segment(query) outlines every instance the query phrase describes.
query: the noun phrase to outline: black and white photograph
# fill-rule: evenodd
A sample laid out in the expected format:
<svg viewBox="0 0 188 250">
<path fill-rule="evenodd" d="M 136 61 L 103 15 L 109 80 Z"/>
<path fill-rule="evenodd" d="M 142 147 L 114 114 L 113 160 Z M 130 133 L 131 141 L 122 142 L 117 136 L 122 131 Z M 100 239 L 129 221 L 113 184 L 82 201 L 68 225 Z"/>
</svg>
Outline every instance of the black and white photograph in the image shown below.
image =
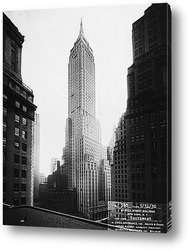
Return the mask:
<svg viewBox="0 0 188 250">
<path fill-rule="evenodd" d="M 151 233 L 167 233 L 172 227 L 171 173 L 171 54 L 171 6 L 166 3 L 134 4 L 115 6 L 82 7 L 30 10 L 11 10 L 2 12 L 3 24 L 3 166 L 3 224 L 15 226 L 117 231 Z"/>
</svg>

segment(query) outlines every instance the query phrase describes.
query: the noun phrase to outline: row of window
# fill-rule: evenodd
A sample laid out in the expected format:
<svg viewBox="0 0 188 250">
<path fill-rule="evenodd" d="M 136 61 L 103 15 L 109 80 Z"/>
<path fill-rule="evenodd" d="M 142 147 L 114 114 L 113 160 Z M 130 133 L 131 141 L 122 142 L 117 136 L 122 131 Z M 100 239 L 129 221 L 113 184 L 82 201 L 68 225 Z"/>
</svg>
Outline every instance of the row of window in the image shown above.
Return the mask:
<svg viewBox="0 0 188 250">
<path fill-rule="evenodd" d="M 19 183 L 14 183 L 14 191 L 17 192 L 22 191 L 26 191 L 26 184 L 25 183 L 23 184 L 22 182 L 21 186 Z"/>
<path fill-rule="evenodd" d="M 145 173 L 136 173 L 138 174 L 132 173 L 131 178 L 133 180 L 145 180 Z"/>
<path fill-rule="evenodd" d="M 136 164 L 131 164 L 131 171 L 145 171 L 145 163 L 140 163 L 142 164 L 137 164 L 135 165 Z"/>
<path fill-rule="evenodd" d="M 122 173 L 123 175 L 124 172 L 127 173 L 127 170 L 119 170 L 114 172 L 116 173 L 114 174 L 118 174 Z M 117 169 L 117 168 L 116 167 L 116 169 Z"/>
<path fill-rule="evenodd" d="M 130 124 L 138 123 L 138 122 L 142 123 L 144 118 L 142 114 L 140 117 L 131 118 L 130 120 Z"/>
<path fill-rule="evenodd" d="M 14 169 L 14 177 L 18 177 L 19 178 L 21 174 L 21 178 L 26 178 L 27 176 L 27 171 L 25 170 Z"/>
<path fill-rule="evenodd" d="M 119 179 L 127 178 L 127 175 L 120 175 L 116 174 L 115 177 Z"/>
<path fill-rule="evenodd" d="M 143 124 L 139 126 L 131 126 L 130 131 L 132 133 L 133 133 L 141 131 L 145 130 L 144 129 L 144 125 Z"/>
<path fill-rule="evenodd" d="M 146 184 L 144 183 L 132 183 L 132 189 L 135 190 L 135 189 L 140 190 L 145 190 L 146 188 Z"/>
<path fill-rule="evenodd" d="M 19 85 L 15 83 L 10 81 L 8 78 L 4 77 L 3 78 L 3 84 L 4 84 L 15 90 L 16 92 L 20 94 L 29 101 L 32 102 L 33 102 L 33 96 L 27 93 L 23 88 L 24 86 L 25 88 L 25 89 L 30 91 L 31 93 L 32 91 L 27 85 L 23 84 L 22 86 L 17 86 Z M 8 99 L 7 96 L 5 95 L 7 97 L 4 97 L 4 94 L 3 96 L 5 101 L 6 100 Z M 15 67 L 15 66 L 14 62 L 12 66 Z"/>
<path fill-rule="evenodd" d="M 14 146 L 15 144 L 15 149 L 19 150 L 20 149 L 20 142 L 19 141 L 15 141 Z M 22 145 L 21 149 L 22 147 L 22 151 L 27 152 L 27 144 L 23 143 L 21 145 Z"/>
<path fill-rule="evenodd" d="M 142 112 L 143 110 L 143 106 L 139 106 L 141 107 L 137 107 L 134 109 L 130 109 L 130 114 L 139 113 L 137 112 Z"/>
<path fill-rule="evenodd" d="M 137 200 L 142 199 L 140 200 L 145 200 L 146 198 L 146 194 L 144 193 L 132 193 L 132 199 Z"/>
<path fill-rule="evenodd" d="M 132 154 L 131 157 L 131 161 L 143 161 L 145 158 L 145 154 L 143 153 L 139 154 L 141 153 L 137 154 Z"/>
<path fill-rule="evenodd" d="M 118 180 L 116 178 L 115 183 L 120 183 L 118 184 L 123 183 L 121 184 L 127 183 L 127 180 L 124 179 Z"/>
<path fill-rule="evenodd" d="M 14 157 L 14 162 L 15 164 L 19 164 L 22 163 L 24 165 L 28 164 L 27 163 L 27 157 L 23 156 L 22 156 L 15 154 Z"/>
<path fill-rule="evenodd" d="M 20 102 L 16 101 L 15 102 L 15 106 L 16 108 L 20 108 L 21 106 Z M 27 112 L 27 107 L 24 105 L 22 105 L 22 110 L 25 112 Z"/>
<path fill-rule="evenodd" d="M 142 34 L 140 33 L 134 37 L 134 40 L 135 42 L 139 40 L 140 39 Z M 135 31 L 135 30 L 134 29 L 134 31 Z"/>
<path fill-rule="evenodd" d="M 152 79 L 149 79 L 149 80 L 142 82 L 141 81 L 138 85 L 138 90 L 144 90 L 152 88 Z"/>
<path fill-rule="evenodd" d="M 114 163 L 114 168 L 117 169 L 123 169 L 121 168 L 126 169 L 127 167 L 127 165 L 122 164 L 121 166 L 120 164 L 116 165 Z M 125 171 L 126 173 L 126 170 Z"/>
<path fill-rule="evenodd" d="M 119 195 L 119 199 L 127 199 L 127 195 L 126 195 L 122 193 L 123 194 L 118 194 L 120 195 L 116 194 L 116 199 Z M 123 200 L 120 201 L 125 202 Z M 118 199 L 115 200 L 118 201 Z"/>
<path fill-rule="evenodd" d="M 21 120 L 19 115 L 15 114 L 15 122 L 20 123 L 20 119 Z M 22 118 L 22 125 L 27 126 L 27 119 L 23 117 Z"/>
<path fill-rule="evenodd" d="M 20 136 L 21 133 L 21 137 L 24 139 L 27 139 L 27 131 L 23 130 L 19 129 L 21 128 L 15 127 L 15 136 Z"/>
<path fill-rule="evenodd" d="M 139 49 L 135 50 L 135 56 L 136 56 L 142 53 L 143 51 L 141 46 Z"/>
<path fill-rule="evenodd" d="M 116 193 L 127 193 L 127 189 L 116 189 Z"/>
<path fill-rule="evenodd" d="M 145 140 L 145 135 L 143 134 L 139 135 L 133 136 L 132 135 L 130 139 L 131 143 L 143 141 Z"/>
<path fill-rule="evenodd" d="M 20 142 L 19 141 L 15 141 L 14 145 L 15 149 L 19 150 L 20 148 Z M 21 148 L 23 152 L 27 152 L 27 144 L 23 143 L 21 144 L 22 146 Z M 7 138 L 5 137 L 3 137 L 3 146 L 7 146 Z"/>
<path fill-rule="evenodd" d="M 144 143 L 140 144 L 137 144 L 131 145 L 131 152 L 139 151 L 143 151 L 145 148 L 145 147 Z"/>
<path fill-rule="evenodd" d="M 151 60 L 147 60 L 149 61 L 144 61 L 144 62 L 139 64 L 138 67 L 138 73 L 140 73 L 147 70 L 152 67 L 152 64 Z"/>
<path fill-rule="evenodd" d="M 20 201 L 19 203 L 19 198 L 14 198 L 14 205 L 17 206 L 20 204 L 22 205 L 26 205 L 26 197 L 21 197 Z"/>
</svg>

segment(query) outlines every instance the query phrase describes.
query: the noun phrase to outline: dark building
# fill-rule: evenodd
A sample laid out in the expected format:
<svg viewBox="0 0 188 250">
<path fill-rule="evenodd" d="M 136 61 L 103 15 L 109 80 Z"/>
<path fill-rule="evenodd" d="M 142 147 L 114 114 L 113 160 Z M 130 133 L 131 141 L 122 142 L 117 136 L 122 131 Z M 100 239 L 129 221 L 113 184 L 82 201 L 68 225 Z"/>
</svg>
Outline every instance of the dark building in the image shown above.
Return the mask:
<svg viewBox="0 0 188 250">
<path fill-rule="evenodd" d="M 77 199 L 76 190 L 74 189 L 62 189 L 52 188 L 45 184 L 40 184 L 39 193 L 39 205 L 40 207 L 49 209 L 55 211 L 62 212 L 68 214 L 72 214 L 77 215 Z"/>
<path fill-rule="evenodd" d="M 167 204 L 171 199 L 171 140 L 171 90 L 171 49 L 170 45 L 171 41 L 170 12 L 169 4 L 153 4 L 145 11 L 144 15 L 133 24 L 132 29 L 133 63 L 128 69 L 127 84 L 128 82 L 128 98 L 126 111 L 122 116 L 119 122 L 116 132 L 116 140 L 114 150 L 114 165 L 112 171 L 112 200 L 119 202 L 137 202 Z"/>
<path fill-rule="evenodd" d="M 47 177 L 47 183 L 41 184 L 40 183 L 39 192 L 39 206 L 45 208 L 56 211 L 71 214 L 77 214 L 77 196 L 76 189 L 68 189 L 68 181 L 63 171 L 63 166 L 60 166 L 60 161 L 57 161 L 57 170 Z"/>
<path fill-rule="evenodd" d="M 10 205 L 33 205 L 33 187 L 32 183 L 33 179 L 32 170 L 32 146 L 33 131 L 34 113 L 37 107 L 34 105 L 33 101 L 34 97 L 33 92 L 28 86 L 23 83 L 21 73 L 21 63 L 22 45 L 24 41 L 24 35 L 23 37 L 17 28 L 5 14 L 3 14 L 3 202 Z"/>
</svg>

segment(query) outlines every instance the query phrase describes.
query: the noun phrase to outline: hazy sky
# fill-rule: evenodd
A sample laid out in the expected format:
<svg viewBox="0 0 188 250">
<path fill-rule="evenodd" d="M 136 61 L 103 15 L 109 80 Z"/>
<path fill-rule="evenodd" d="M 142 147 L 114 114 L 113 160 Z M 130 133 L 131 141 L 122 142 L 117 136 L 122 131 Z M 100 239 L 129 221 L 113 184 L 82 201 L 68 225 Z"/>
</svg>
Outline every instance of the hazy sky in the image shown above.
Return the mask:
<svg viewBox="0 0 188 250">
<path fill-rule="evenodd" d="M 34 103 L 38 106 L 37 111 L 40 115 L 40 172 L 48 174 L 50 170 L 50 159 L 55 156 L 60 158 L 62 154 L 62 149 L 65 143 L 65 125 L 68 114 L 68 64 L 70 51 L 74 44 L 78 36 L 81 17 L 83 22 L 84 34 L 93 51 L 95 62 L 96 92 L 96 110 L 97 118 L 100 122 L 102 129 L 102 143 L 107 146 L 112 136 L 114 124 L 117 125 L 119 118 L 126 108 L 127 94 L 127 68 L 131 66 L 132 62 L 132 23 L 142 16 L 145 9 L 150 5 L 144 4 L 142 5 L 130 5 L 106 7 L 71 8 L 44 10 L 10 11 L 6 12 L 7 15 L 18 28 L 21 33 L 25 36 L 22 53 L 22 78 L 24 83 L 33 89 L 35 98 Z"/>
</svg>

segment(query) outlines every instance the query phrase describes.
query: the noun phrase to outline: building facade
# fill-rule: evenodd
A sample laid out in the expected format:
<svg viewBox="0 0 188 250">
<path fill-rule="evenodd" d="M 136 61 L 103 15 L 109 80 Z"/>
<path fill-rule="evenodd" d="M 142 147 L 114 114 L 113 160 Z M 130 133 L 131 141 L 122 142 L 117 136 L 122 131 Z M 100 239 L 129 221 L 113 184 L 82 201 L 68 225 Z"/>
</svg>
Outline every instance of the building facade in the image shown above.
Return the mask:
<svg viewBox="0 0 188 250">
<path fill-rule="evenodd" d="M 171 200 L 171 177 L 170 179 L 171 171 L 171 111 L 171 100 L 170 73 L 171 62 L 170 31 L 170 7 L 166 4 L 153 4 L 145 11 L 144 15 L 133 24 L 132 29 L 133 63 L 128 69 L 127 83 L 128 85 L 128 96 L 126 112 L 122 116 L 116 130 L 116 140 L 114 150 L 114 164 L 112 172 L 113 179 L 112 196 L 112 200 L 119 202 L 138 202 L 164 204 Z"/>
<path fill-rule="evenodd" d="M 33 104 L 34 98 L 33 91 L 28 86 L 23 83 L 21 73 L 21 63 L 22 45 L 24 41 L 24 37 L 20 33 L 17 28 L 5 14 L 3 14 L 3 202 L 12 205 L 32 205 L 33 201 L 33 187 L 32 182 L 33 178 L 32 161 L 32 148 L 33 132 L 32 128 L 34 120 L 34 114 L 37 107 Z"/>
<path fill-rule="evenodd" d="M 84 35 L 82 22 L 81 21 L 79 35 L 70 52 L 68 70 L 68 118 L 66 124 L 66 134 L 65 157 L 64 156 L 65 164 L 64 169 L 67 169 L 68 181 L 68 188 L 77 188 L 77 201 L 78 211 L 91 218 L 90 209 L 92 206 L 92 213 L 98 205 L 99 199 L 99 181 L 102 185 L 106 185 L 104 182 L 105 178 L 101 178 L 99 175 L 105 171 L 110 175 L 110 171 L 102 159 L 106 160 L 106 155 L 104 155 L 104 148 L 101 144 L 101 130 L 99 122 L 96 118 L 95 109 L 95 66 L 93 52 Z M 110 199 L 110 192 L 108 192 L 109 195 L 105 197 L 104 203 Z"/>
</svg>

